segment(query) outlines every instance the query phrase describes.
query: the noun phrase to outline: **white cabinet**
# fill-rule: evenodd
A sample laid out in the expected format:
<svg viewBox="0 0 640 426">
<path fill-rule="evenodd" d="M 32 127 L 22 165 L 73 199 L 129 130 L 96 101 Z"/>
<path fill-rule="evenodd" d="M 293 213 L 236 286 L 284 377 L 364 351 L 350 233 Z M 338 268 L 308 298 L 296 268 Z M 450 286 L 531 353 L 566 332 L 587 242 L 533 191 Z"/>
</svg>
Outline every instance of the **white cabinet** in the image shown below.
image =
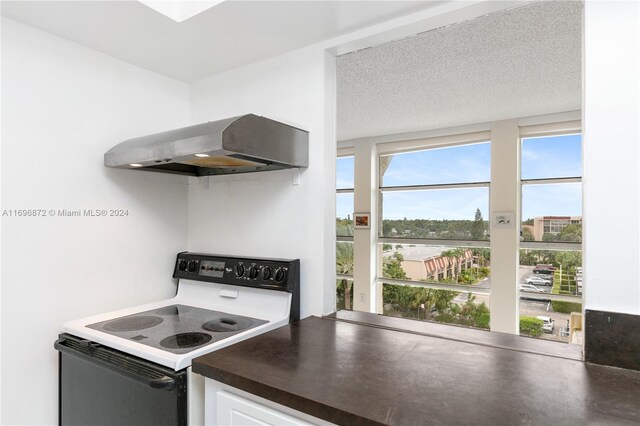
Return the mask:
<svg viewBox="0 0 640 426">
<path fill-rule="evenodd" d="M 226 385 L 211 379 L 205 379 L 205 424 L 211 426 L 263 426 L 267 425 L 282 426 L 301 426 L 305 425 L 334 426 L 333 424 L 293 409 Z"/>
<path fill-rule="evenodd" d="M 219 391 L 216 396 L 217 402 L 217 425 L 240 426 L 253 426 L 276 425 L 288 426 L 309 425 L 307 422 L 263 405 L 238 396 L 225 391 Z"/>
</svg>

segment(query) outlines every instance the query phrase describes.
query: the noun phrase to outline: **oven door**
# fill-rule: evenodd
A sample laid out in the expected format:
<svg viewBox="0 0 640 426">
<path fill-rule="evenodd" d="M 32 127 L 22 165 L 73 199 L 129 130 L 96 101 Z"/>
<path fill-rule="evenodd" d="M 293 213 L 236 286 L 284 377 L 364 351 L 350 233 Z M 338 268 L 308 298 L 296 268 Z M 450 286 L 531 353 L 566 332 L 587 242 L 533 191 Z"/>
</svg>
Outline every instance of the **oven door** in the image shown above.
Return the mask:
<svg viewBox="0 0 640 426">
<path fill-rule="evenodd" d="M 64 425 L 187 425 L 187 370 L 175 371 L 96 343 L 66 334 L 61 334 L 53 346 L 60 352 L 59 361 L 59 424 Z"/>
</svg>

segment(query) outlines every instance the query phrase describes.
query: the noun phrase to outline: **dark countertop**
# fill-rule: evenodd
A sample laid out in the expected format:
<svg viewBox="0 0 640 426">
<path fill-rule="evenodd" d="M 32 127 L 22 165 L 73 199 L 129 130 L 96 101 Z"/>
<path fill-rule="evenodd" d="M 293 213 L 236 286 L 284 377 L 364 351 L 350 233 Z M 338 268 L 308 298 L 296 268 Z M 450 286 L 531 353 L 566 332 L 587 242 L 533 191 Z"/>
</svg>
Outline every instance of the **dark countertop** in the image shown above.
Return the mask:
<svg viewBox="0 0 640 426">
<path fill-rule="evenodd" d="M 466 327 L 441 323 L 387 316 L 355 311 L 342 310 L 325 317 L 332 319 L 371 326 L 398 330 L 411 333 L 482 345 L 560 357 L 577 360 L 582 360 L 582 348 L 578 345 L 571 345 L 553 341 L 498 332 L 492 332 Z"/>
<path fill-rule="evenodd" d="M 472 337 L 468 332 L 483 333 L 480 344 L 409 332 L 387 329 L 387 320 L 373 314 L 349 315 L 348 319 L 362 321 L 369 315 L 379 323 L 372 326 L 331 318 L 311 317 L 197 358 L 193 361 L 193 371 L 223 383 L 336 424 L 347 425 L 386 424 L 392 425 L 451 424 L 501 425 L 510 424 L 558 425 L 563 424 L 640 424 L 640 372 L 589 364 L 557 354 L 542 354 L 538 344 L 524 341 L 525 352 L 498 338 L 499 346 L 494 346 L 487 332 L 464 329 L 463 336 Z M 535 350 L 527 351 L 532 344 Z"/>
</svg>

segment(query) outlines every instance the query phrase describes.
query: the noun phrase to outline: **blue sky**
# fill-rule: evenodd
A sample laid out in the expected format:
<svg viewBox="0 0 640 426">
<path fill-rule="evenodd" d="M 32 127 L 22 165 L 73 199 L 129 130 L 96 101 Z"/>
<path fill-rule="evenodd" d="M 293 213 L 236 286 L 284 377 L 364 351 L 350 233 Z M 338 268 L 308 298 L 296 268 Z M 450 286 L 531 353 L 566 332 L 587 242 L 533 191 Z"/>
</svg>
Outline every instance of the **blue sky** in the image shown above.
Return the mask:
<svg viewBox="0 0 640 426">
<path fill-rule="evenodd" d="M 430 184 L 480 182 L 490 181 L 490 143 L 475 144 L 394 155 L 383 178 L 383 186 L 426 185 Z M 488 205 L 489 193 L 487 188 L 435 190 L 413 192 L 388 192 L 384 194 L 383 219 L 464 219 L 473 220 L 476 208 L 480 208 L 484 218 L 488 219 Z M 581 176 L 581 135 L 566 135 L 550 137 L 524 139 L 522 145 L 522 179 Z M 581 215 L 581 183 L 568 184 L 524 185 L 522 193 L 523 219 L 546 215 Z M 337 159 L 337 188 L 353 188 L 353 157 Z M 337 216 L 344 218 L 353 213 L 353 194 L 338 194 L 337 199 Z"/>
<path fill-rule="evenodd" d="M 354 164 L 353 157 L 343 157 L 337 159 L 336 166 L 336 189 L 349 188 L 354 188 Z"/>
<path fill-rule="evenodd" d="M 419 185 L 490 181 L 490 143 L 484 143 L 446 148 L 442 148 L 394 155 L 383 178 L 383 186 Z"/>
<path fill-rule="evenodd" d="M 524 139 L 522 145 L 522 179 L 550 178 L 563 177 L 576 177 L 582 175 L 581 155 L 581 135 L 566 135 L 560 136 Z"/>
<path fill-rule="evenodd" d="M 462 189 L 408 192 L 388 192 L 383 195 L 383 219 L 401 219 L 405 217 L 409 219 L 430 219 L 473 220 L 477 208 L 480 208 L 483 218 L 488 219 L 488 188 L 475 188 L 471 189 Z"/>
<path fill-rule="evenodd" d="M 565 177 L 577 177 L 582 176 L 582 155 L 581 151 L 582 137 L 578 135 L 569 135 L 524 139 L 522 145 L 522 161 L 521 165 L 522 179 L 535 179 Z M 537 216 L 554 215 L 581 216 L 582 195 L 580 183 L 566 184 L 524 185 L 522 192 L 522 218 L 525 219 Z"/>
</svg>

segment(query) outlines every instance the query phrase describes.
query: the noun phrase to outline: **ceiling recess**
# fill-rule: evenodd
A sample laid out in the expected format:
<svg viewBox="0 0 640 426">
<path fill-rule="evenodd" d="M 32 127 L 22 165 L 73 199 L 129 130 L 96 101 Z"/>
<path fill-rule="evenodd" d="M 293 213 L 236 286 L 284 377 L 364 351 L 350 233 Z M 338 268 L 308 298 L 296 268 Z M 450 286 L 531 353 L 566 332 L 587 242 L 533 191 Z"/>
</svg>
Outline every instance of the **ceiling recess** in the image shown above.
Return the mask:
<svg viewBox="0 0 640 426">
<path fill-rule="evenodd" d="M 170 1 L 160 0 L 138 0 L 139 2 L 161 14 L 179 23 L 184 21 L 209 9 L 223 2 L 225 0 L 201 0 L 197 1 L 181 0 L 174 0 Z"/>
</svg>

